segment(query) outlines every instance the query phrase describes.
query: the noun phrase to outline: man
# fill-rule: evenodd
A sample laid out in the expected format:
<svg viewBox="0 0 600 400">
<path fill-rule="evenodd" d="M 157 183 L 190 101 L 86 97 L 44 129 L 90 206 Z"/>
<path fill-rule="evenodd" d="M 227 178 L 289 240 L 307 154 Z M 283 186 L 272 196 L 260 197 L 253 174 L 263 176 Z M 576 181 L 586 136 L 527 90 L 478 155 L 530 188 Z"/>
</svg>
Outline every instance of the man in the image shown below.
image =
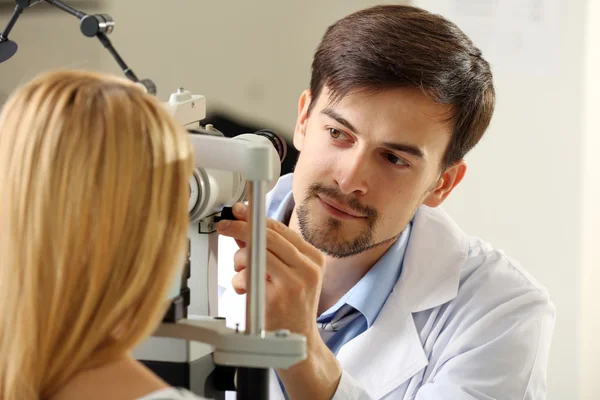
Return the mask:
<svg viewBox="0 0 600 400">
<path fill-rule="evenodd" d="M 308 359 L 287 370 L 279 370 L 272 382 L 272 398 L 310 399 L 545 399 L 546 369 L 555 312 L 546 291 L 515 262 L 482 240 L 465 235 L 439 207 L 466 174 L 465 156 L 478 142 L 491 121 L 495 98 L 490 67 L 470 40 L 454 24 L 427 12 L 406 6 L 379 6 L 354 13 L 329 27 L 314 56 L 310 89 L 301 94 L 293 143 L 300 153 L 294 174 L 283 176 L 268 197 L 267 330 L 286 329 L 307 336 Z M 237 221 L 219 222 L 218 231 L 224 236 L 234 238 L 241 249 L 219 254 L 226 263 L 232 259 L 236 273 L 232 286 L 221 298 L 221 314 L 232 323 L 243 323 L 248 230 L 246 206 L 239 204 L 233 208 Z"/>
</svg>

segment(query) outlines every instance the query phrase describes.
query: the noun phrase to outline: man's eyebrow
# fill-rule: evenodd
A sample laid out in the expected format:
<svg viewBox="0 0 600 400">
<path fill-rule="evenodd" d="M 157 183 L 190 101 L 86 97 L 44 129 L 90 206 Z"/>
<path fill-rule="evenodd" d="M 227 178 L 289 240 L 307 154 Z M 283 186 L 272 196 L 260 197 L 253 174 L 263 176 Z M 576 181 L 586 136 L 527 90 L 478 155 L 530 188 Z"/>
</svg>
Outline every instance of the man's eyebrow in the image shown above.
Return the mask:
<svg viewBox="0 0 600 400">
<path fill-rule="evenodd" d="M 382 146 L 390 149 L 410 154 L 422 159 L 425 159 L 425 155 L 422 149 L 414 145 L 402 143 L 383 142 Z"/>
<path fill-rule="evenodd" d="M 321 114 L 323 114 L 333 119 L 337 122 L 345 127 L 354 133 L 358 134 L 358 133 L 355 127 L 347 120 L 339 114 L 336 110 L 330 108 L 326 108 L 321 111 Z"/>
</svg>

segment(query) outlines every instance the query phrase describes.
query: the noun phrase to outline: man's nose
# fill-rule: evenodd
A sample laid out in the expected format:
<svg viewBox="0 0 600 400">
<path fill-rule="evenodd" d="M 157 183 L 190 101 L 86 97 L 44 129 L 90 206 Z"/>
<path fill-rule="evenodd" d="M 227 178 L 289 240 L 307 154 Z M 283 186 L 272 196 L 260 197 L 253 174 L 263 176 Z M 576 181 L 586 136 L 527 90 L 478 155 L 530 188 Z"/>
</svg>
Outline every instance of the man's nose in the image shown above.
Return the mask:
<svg viewBox="0 0 600 400">
<path fill-rule="evenodd" d="M 364 153 L 358 150 L 356 151 L 350 152 L 344 157 L 340 159 L 337 165 L 337 171 L 335 181 L 343 194 L 348 194 L 363 195 L 367 193 L 368 189 L 369 163 Z"/>
</svg>

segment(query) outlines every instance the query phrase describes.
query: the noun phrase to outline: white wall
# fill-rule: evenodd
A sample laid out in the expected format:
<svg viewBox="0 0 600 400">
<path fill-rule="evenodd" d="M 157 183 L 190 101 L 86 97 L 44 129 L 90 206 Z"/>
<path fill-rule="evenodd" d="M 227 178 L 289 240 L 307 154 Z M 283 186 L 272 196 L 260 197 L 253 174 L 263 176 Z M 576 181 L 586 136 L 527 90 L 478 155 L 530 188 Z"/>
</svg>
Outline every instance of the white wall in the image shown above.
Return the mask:
<svg viewBox="0 0 600 400">
<path fill-rule="evenodd" d="M 580 218 L 583 224 L 581 249 L 582 255 L 582 287 L 580 299 L 581 309 L 579 316 L 581 322 L 580 341 L 581 367 L 580 386 L 582 390 L 582 399 L 591 400 L 600 398 L 600 340 L 600 299 L 598 287 L 600 283 L 600 221 L 600 158 L 597 154 L 600 150 L 600 77 L 598 73 L 600 67 L 600 1 L 588 1 L 587 24 L 585 71 L 585 97 L 583 155 L 581 164 L 583 192 Z"/>
<path fill-rule="evenodd" d="M 548 289 L 557 309 L 557 319 L 548 371 L 548 400 L 576 399 L 587 400 L 600 398 L 598 382 L 598 324 L 598 252 L 598 193 L 594 204 L 588 195 L 593 181 L 598 185 L 598 159 L 600 126 L 598 122 L 598 91 L 588 90 L 599 82 L 593 74 L 600 70 L 597 56 L 599 44 L 596 27 L 596 43 L 584 42 L 586 22 L 592 24 L 588 6 L 595 1 L 536 2 L 540 5 L 559 4 L 554 20 L 550 9 L 544 10 L 551 22 L 543 35 L 535 36 L 536 25 L 531 21 L 527 38 L 535 38 L 536 48 L 519 53 L 511 35 L 518 31 L 523 9 L 531 1 L 478 2 L 498 7 L 492 20 L 457 14 L 450 1 L 422 0 L 414 3 L 447 16 L 461 24 L 492 61 L 498 97 L 497 110 L 490 129 L 481 143 L 467 158 L 470 168 L 464 181 L 446 203 L 446 208 L 465 230 L 484 238 L 520 262 Z M 584 77 L 584 61 L 594 45 L 596 58 L 588 63 L 588 74 Z M 594 213 L 596 218 L 593 227 L 590 219 Z M 582 112 L 587 109 L 587 121 Z M 495 26 L 493 19 L 502 21 Z"/>
<path fill-rule="evenodd" d="M 312 54 L 326 27 L 335 20 L 363 6 L 377 3 L 377 1 L 341 0 L 320 1 L 316 0 L 292 1 L 265 0 L 236 2 L 180 0 L 167 3 L 159 0 L 115 1 L 110 11 L 117 24 L 112 39 L 139 76 L 153 78 L 159 89 L 159 97 L 166 100 L 169 94 L 180 86 L 207 96 L 207 110 L 226 108 L 228 112 L 245 120 L 272 123 L 269 127 L 291 135 L 296 119 L 297 101 L 302 91 L 308 87 Z"/>
</svg>

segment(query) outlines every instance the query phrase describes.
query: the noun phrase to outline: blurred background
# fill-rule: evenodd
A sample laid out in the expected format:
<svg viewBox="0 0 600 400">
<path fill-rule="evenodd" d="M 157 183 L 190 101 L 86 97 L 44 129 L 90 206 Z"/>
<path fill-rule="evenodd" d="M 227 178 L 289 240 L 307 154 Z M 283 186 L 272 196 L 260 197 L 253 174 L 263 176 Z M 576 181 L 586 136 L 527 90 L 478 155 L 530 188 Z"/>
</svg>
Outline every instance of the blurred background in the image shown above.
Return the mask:
<svg viewBox="0 0 600 400">
<path fill-rule="evenodd" d="M 600 0 L 409 0 L 397 2 L 349 0 L 173 1 L 143 0 L 66 0 L 70 4 L 88 13 L 108 13 L 117 22 L 111 41 L 139 78 L 151 78 L 158 85 L 158 96 L 165 101 L 179 86 L 207 97 L 208 120 L 229 136 L 259 128 L 271 128 L 290 139 L 296 119 L 298 97 L 309 84 L 311 56 L 327 25 L 360 8 L 382 3 L 413 4 L 449 17 L 468 33 L 493 65 L 498 99 L 497 109 L 492 125 L 481 144 L 467 157 L 470 168 L 466 178 L 445 204 L 445 208 L 469 234 L 483 237 L 521 263 L 549 290 L 557 309 L 557 320 L 548 372 L 548 400 L 587 400 L 600 399 L 600 288 L 600 190 L 600 80 Z M 14 88 L 44 70 L 65 66 L 121 74 L 117 65 L 97 40 L 82 36 L 76 19 L 43 3 L 26 10 L 9 37 L 19 44 L 19 51 L 10 61 L 0 64 L 0 105 Z M 0 29 L 4 28 L 14 7 L 14 1 L 0 0 Z M 295 158 L 292 154 L 284 168 L 289 171 Z"/>
</svg>

